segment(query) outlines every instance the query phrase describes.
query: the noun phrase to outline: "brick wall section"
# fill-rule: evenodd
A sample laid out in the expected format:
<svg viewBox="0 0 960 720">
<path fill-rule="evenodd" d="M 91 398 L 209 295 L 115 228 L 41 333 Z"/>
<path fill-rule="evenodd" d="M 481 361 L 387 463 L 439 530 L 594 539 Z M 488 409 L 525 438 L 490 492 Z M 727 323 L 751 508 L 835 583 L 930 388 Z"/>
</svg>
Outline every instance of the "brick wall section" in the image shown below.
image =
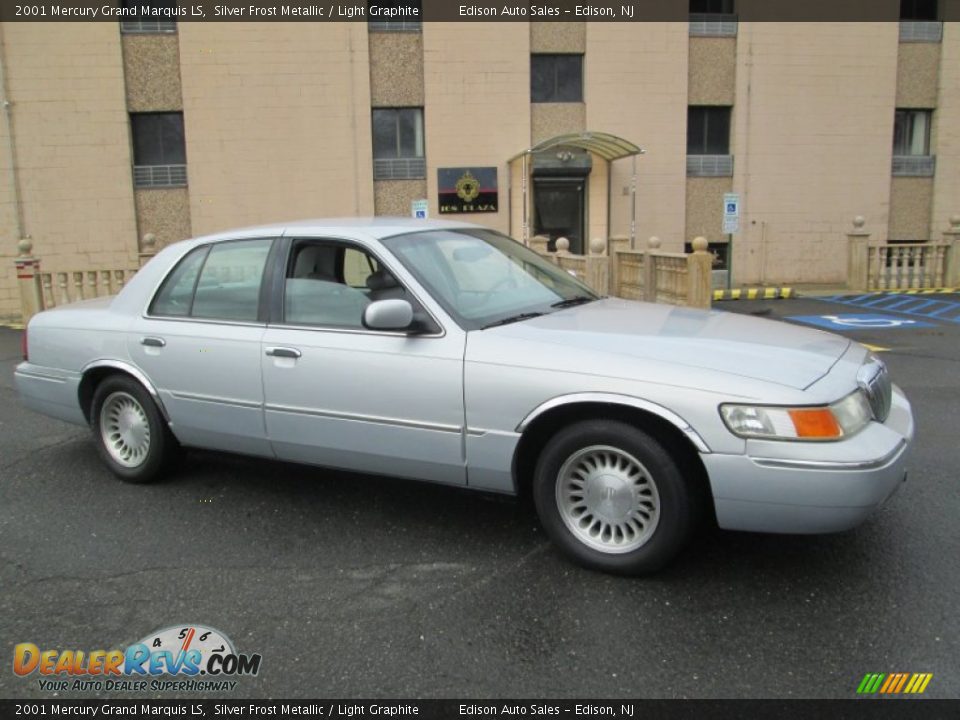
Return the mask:
<svg viewBox="0 0 960 720">
<path fill-rule="evenodd" d="M 688 23 L 592 23 L 587 25 L 587 58 L 585 64 L 587 110 L 586 125 L 589 130 L 619 135 L 646 149 L 647 154 L 637 158 L 637 237 L 642 241 L 652 235 L 660 237 L 666 250 L 682 250 L 684 222 L 687 85 Z M 628 234 L 630 226 L 630 195 L 622 192 L 630 186 L 631 159 L 614 162 L 611 191 L 611 234 Z"/>
<path fill-rule="evenodd" d="M 119 28 L 118 23 L 7 23 L 2 28 L 9 97 L 11 97 L 25 231 L 32 236 L 35 255 L 42 258 L 44 270 L 54 270 L 136 267 L 136 239 L 130 151 Z M 0 316 L 19 315 L 19 298 L 12 269 L 16 238 L 10 188 L 5 178 L 0 191 L 0 234 L 5 240 L 0 251 Z M 3 137 L 3 165 L 9 162 Z"/>
<path fill-rule="evenodd" d="M 428 195 L 431 217 L 437 217 L 437 167 L 498 166 L 499 212 L 461 216 L 460 219 L 490 226 L 505 232 L 509 231 L 508 173 L 507 160 L 530 145 L 530 124 L 529 29 L 527 23 L 425 23 L 423 29 L 424 57 L 425 118 Z"/>
<path fill-rule="evenodd" d="M 960 214 L 960 22 L 945 23 L 941 53 L 939 92 L 936 111 L 934 115 L 933 151 L 937 156 L 937 165 L 933 199 L 932 230 L 936 238 L 942 238 L 942 232 L 948 228 L 948 217 Z"/>
<path fill-rule="evenodd" d="M 841 282 L 845 279 L 846 232 L 854 215 L 863 215 L 876 240 L 885 240 L 889 209 L 893 113 L 896 88 L 898 32 L 897 23 L 741 23 L 738 36 L 737 99 L 733 119 L 734 189 L 742 196 L 741 232 L 735 238 L 735 282 Z"/>
<path fill-rule="evenodd" d="M 180 26 L 181 66 L 192 224 L 195 235 L 273 221 L 326 216 L 373 215 L 373 199 L 367 23 L 302 23 L 185 23 Z"/>
</svg>

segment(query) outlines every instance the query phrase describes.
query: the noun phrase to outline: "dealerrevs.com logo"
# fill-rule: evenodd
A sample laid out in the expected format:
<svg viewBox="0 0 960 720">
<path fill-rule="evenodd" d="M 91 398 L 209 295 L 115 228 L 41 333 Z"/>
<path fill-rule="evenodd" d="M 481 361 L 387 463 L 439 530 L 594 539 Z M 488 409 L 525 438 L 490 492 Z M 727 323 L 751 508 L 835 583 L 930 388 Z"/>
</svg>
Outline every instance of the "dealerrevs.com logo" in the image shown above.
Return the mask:
<svg viewBox="0 0 960 720">
<path fill-rule="evenodd" d="M 123 649 L 105 650 L 42 649 L 30 642 L 17 644 L 14 649 L 13 669 L 15 674 L 24 678 L 36 675 L 41 691 L 115 691 L 119 692 L 166 691 L 231 691 L 239 684 L 235 677 L 258 675 L 262 655 L 238 653 L 226 635 L 212 628 L 194 624 L 166 627 Z"/>
</svg>

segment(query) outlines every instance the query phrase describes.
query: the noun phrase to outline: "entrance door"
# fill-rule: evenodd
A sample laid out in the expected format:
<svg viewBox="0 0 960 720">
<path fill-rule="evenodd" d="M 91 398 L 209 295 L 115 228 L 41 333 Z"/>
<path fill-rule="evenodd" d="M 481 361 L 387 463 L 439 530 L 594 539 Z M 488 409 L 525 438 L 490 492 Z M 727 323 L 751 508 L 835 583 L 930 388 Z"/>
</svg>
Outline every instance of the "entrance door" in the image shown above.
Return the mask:
<svg viewBox="0 0 960 720">
<path fill-rule="evenodd" d="M 570 252 L 583 255 L 584 217 L 585 178 L 570 178 L 534 177 L 534 233 L 550 237 L 548 249 L 555 252 L 555 240 L 560 237 L 566 237 L 570 243 Z"/>
</svg>

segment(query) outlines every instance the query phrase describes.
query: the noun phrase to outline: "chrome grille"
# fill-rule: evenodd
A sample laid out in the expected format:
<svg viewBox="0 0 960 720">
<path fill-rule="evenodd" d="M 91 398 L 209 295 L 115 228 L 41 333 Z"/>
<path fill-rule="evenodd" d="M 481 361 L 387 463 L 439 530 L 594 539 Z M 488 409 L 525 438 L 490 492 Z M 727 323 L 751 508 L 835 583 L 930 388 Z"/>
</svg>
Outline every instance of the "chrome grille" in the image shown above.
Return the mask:
<svg viewBox="0 0 960 720">
<path fill-rule="evenodd" d="M 858 374 L 858 383 L 865 393 L 869 402 L 874 418 L 880 422 L 884 422 L 889 414 L 892 400 L 892 388 L 887 369 L 883 362 L 874 357 L 869 360 L 860 370 Z"/>
</svg>

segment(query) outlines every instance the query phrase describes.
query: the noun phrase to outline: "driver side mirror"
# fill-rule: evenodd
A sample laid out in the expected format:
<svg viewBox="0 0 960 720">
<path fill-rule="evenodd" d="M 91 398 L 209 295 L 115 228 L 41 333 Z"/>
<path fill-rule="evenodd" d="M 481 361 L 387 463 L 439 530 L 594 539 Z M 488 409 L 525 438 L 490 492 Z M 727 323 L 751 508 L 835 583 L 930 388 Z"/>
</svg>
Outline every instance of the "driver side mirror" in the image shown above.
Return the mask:
<svg viewBox="0 0 960 720">
<path fill-rule="evenodd" d="M 374 330 L 396 331 L 409 330 L 413 321 L 413 308 L 407 300 L 399 299 L 386 299 L 370 303 L 364 310 L 362 320 L 364 327 Z"/>
</svg>

